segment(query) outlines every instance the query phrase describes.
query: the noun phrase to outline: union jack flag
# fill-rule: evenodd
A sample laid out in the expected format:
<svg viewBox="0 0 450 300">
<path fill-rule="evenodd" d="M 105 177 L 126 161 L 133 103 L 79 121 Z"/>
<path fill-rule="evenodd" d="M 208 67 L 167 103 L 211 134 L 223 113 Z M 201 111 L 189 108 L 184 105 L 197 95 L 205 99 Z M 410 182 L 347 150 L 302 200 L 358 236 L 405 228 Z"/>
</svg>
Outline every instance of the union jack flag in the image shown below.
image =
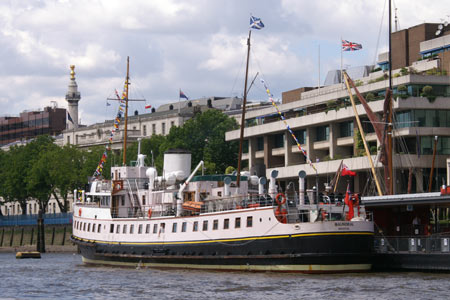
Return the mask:
<svg viewBox="0 0 450 300">
<path fill-rule="evenodd" d="M 354 51 L 362 49 L 362 45 L 357 43 L 353 43 L 346 40 L 342 40 L 342 51 Z"/>
</svg>

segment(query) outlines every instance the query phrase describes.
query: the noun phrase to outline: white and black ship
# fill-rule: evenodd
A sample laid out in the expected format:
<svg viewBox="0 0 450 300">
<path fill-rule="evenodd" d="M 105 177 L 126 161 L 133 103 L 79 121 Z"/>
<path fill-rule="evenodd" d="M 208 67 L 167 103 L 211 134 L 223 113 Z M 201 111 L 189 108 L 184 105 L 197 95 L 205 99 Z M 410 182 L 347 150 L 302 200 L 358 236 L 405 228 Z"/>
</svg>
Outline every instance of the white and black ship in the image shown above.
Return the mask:
<svg viewBox="0 0 450 300">
<path fill-rule="evenodd" d="M 278 191 L 276 183 L 276 170 L 271 173 L 266 194 L 266 178 L 254 176 L 243 176 L 238 188 L 235 175 L 196 175 L 203 166 L 200 162 L 191 174 L 191 154 L 184 151 L 169 151 L 165 153 L 163 174 L 159 177 L 155 168 L 144 166 L 145 155 L 139 155 L 135 166 L 111 167 L 111 180 L 96 179 L 90 183 L 90 190 L 82 193 L 74 204 L 73 229 L 72 239 L 79 247 L 84 263 L 122 266 L 172 268 L 320 273 L 329 272 L 353 272 L 370 270 L 373 244 L 373 222 L 363 207 L 356 203 L 352 206 L 346 205 L 341 201 L 325 197 L 316 202 L 313 197 L 305 197 L 304 179 L 299 177 L 300 193 L 286 195 Z"/>
</svg>

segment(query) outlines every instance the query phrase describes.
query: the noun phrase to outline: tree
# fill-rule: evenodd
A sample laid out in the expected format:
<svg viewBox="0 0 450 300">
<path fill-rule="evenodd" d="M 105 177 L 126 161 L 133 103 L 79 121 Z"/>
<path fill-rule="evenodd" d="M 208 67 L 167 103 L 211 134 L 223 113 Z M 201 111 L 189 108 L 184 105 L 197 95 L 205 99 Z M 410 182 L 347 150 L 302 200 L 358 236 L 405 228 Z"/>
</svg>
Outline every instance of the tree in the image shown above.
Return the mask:
<svg viewBox="0 0 450 300">
<path fill-rule="evenodd" d="M 50 175 L 51 166 L 54 162 L 52 158 L 49 158 L 47 153 L 55 151 L 59 147 L 55 145 L 52 138 L 48 136 L 39 136 L 38 138 L 25 146 L 24 149 L 26 154 L 29 155 L 30 161 L 30 167 L 28 173 L 27 171 L 25 181 L 28 194 L 27 196 L 36 199 L 38 202 L 40 210 L 43 212 L 45 211 L 51 196 L 55 188 L 55 184 Z"/>
</svg>

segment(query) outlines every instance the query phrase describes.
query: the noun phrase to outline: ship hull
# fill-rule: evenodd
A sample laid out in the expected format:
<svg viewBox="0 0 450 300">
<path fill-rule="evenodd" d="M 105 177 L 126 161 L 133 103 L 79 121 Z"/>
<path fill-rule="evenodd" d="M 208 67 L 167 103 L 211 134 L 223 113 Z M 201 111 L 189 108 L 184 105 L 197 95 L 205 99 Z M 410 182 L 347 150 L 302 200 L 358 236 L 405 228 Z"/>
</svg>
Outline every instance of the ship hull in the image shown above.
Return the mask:
<svg viewBox="0 0 450 300">
<path fill-rule="evenodd" d="M 172 268 L 200 269 L 233 271 L 237 270 L 258 271 L 291 272 L 312 273 L 362 272 L 371 270 L 373 235 L 369 232 L 327 232 L 318 234 L 313 233 L 281 236 L 251 237 L 232 240 L 200 241 L 191 241 L 172 243 L 110 243 L 102 241 L 85 240 L 75 237 L 71 238 L 79 247 L 84 263 L 91 264 L 137 267 Z"/>
</svg>

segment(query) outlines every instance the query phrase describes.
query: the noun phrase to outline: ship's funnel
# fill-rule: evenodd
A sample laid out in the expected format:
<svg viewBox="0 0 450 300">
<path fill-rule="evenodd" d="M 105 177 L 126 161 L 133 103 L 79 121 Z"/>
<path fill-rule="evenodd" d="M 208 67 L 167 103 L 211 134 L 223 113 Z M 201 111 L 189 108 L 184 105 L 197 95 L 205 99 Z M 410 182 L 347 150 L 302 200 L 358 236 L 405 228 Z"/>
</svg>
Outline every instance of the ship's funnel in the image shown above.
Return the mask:
<svg viewBox="0 0 450 300">
<path fill-rule="evenodd" d="M 278 171 L 276 170 L 272 170 L 270 174 L 269 189 L 269 194 L 273 196 L 277 193 L 276 178 L 278 175 Z"/>
<path fill-rule="evenodd" d="M 259 181 L 258 189 L 258 193 L 259 195 L 263 195 L 265 191 L 265 189 L 264 188 L 267 181 L 265 177 L 260 177 L 258 181 Z"/>
<path fill-rule="evenodd" d="M 301 170 L 298 175 L 299 175 L 299 205 L 304 205 L 305 203 L 305 184 L 306 172 L 302 170 Z"/>
<path fill-rule="evenodd" d="M 224 180 L 224 196 L 227 197 L 231 195 L 230 189 L 231 181 L 232 181 L 230 177 L 225 177 Z"/>
<path fill-rule="evenodd" d="M 188 151 L 180 149 L 170 149 L 164 153 L 164 170 L 163 174 L 176 174 L 177 179 L 178 181 L 182 174 L 186 175 L 191 173 L 191 153 Z"/>
</svg>

